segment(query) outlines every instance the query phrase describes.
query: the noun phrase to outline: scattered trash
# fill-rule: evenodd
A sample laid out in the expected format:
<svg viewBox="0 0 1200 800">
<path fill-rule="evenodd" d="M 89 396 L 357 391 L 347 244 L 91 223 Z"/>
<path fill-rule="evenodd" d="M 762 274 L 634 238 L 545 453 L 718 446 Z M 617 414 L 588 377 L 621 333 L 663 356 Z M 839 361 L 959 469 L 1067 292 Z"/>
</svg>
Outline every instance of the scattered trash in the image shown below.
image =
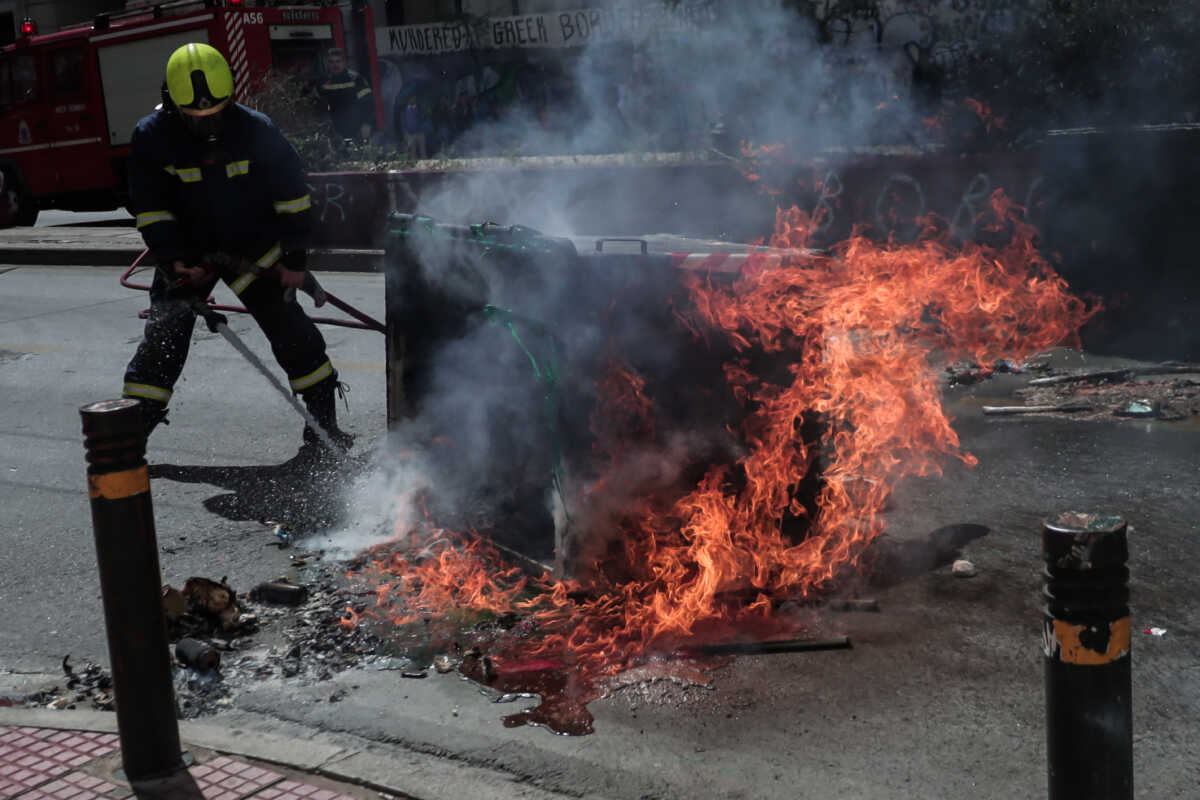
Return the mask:
<svg viewBox="0 0 1200 800">
<path fill-rule="evenodd" d="M 443 654 L 441 654 L 434 657 L 433 662 L 434 669 L 441 674 L 445 674 L 454 670 L 458 663 L 458 660 Z"/>
<path fill-rule="evenodd" d="M 340 688 L 331 694 L 328 700 L 331 703 L 341 702 L 348 694 L 348 691 L 344 688 Z"/>
<path fill-rule="evenodd" d="M 366 668 L 379 671 L 406 671 L 413 668 L 413 663 L 409 658 L 403 657 L 377 656 L 365 660 L 363 664 Z"/>
<path fill-rule="evenodd" d="M 964 578 L 969 578 L 974 577 L 978 574 L 978 570 L 974 564 L 970 561 L 965 559 L 958 559 L 953 562 L 952 567 L 952 574 L 957 577 Z"/>
<path fill-rule="evenodd" d="M 219 651 L 204 642 L 194 639 L 186 638 L 181 640 L 176 644 L 175 653 L 176 660 L 181 664 L 206 672 L 219 668 L 221 657 Z"/>
<path fill-rule="evenodd" d="M 286 548 L 291 546 L 294 540 L 293 534 L 287 530 L 282 524 L 276 524 L 273 529 L 274 536 L 279 540 L 278 545 L 281 549 Z"/>
<path fill-rule="evenodd" d="M 1149 400 L 1143 399 L 1139 399 L 1131 402 L 1113 412 L 1116 416 L 1133 417 L 1153 417 L 1157 415 L 1157 411 L 1156 404 Z"/>
<path fill-rule="evenodd" d="M 1093 407 L 1089 405 L 1076 403 L 1070 404 L 1046 405 L 1000 406 L 982 406 L 982 414 L 992 416 L 1011 416 L 1025 414 L 1063 413 L 1075 413 L 1092 411 Z"/>
<path fill-rule="evenodd" d="M 249 595 L 250 599 L 259 602 L 295 606 L 304 603 L 308 598 L 308 591 L 307 587 L 282 580 L 263 583 L 251 590 Z"/>
<path fill-rule="evenodd" d="M 1157 366 L 1109 369 L 1080 374 L 1054 375 L 1032 379 L 1024 388 L 1016 390 L 1016 394 L 1030 407 L 1055 407 L 1078 404 L 1090 406 L 1092 410 L 1080 412 L 1084 419 L 1119 418 L 1154 419 L 1169 421 L 1200 417 L 1200 365 L 1168 362 Z"/>
<path fill-rule="evenodd" d="M 403 678 L 422 679 L 427 677 L 427 672 L 423 670 L 421 671 L 403 671 L 400 676 Z"/>
<path fill-rule="evenodd" d="M 465 653 L 462 662 L 462 670 L 464 674 L 473 676 L 477 675 L 477 679 L 485 683 L 491 682 L 496 676 L 495 664 L 490 656 L 484 655 L 478 647 L 473 647 Z"/>
<path fill-rule="evenodd" d="M 162 590 L 162 602 L 164 614 L 168 623 L 175 622 L 188 613 L 189 608 L 188 601 L 180 591 L 169 585 L 163 585 Z"/>
<path fill-rule="evenodd" d="M 1135 367 L 1112 369 L 1039 378 L 1030 381 L 1030 386 L 1041 386 L 1077 382 L 1126 382 L 1140 376 L 1175 374 L 1200 373 L 1200 365 L 1192 364 L 1183 364 L 1172 361 L 1153 366 Z"/>
<path fill-rule="evenodd" d="M 236 602 L 236 593 L 227 585 L 227 578 L 223 577 L 219 583 L 210 579 L 201 577 L 189 577 L 186 582 L 182 593 L 187 600 L 190 613 L 215 619 L 222 630 L 229 630 L 237 624 L 240 614 L 240 610 Z"/>
<path fill-rule="evenodd" d="M 236 594 L 223 577 L 220 583 L 206 578 L 192 577 L 187 579 L 182 591 L 169 585 L 163 585 L 161 594 L 164 617 L 167 624 L 169 640 L 174 641 L 184 638 L 210 638 L 216 634 L 222 634 L 224 639 L 257 631 L 258 619 L 254 614 L 244 614 L 238 605 Z"/>
<path fill-rule="evenodd" d="M 56 710 L 73 709 L 84 703 L 90 703 L 91 707 L 100 710 L 114 710 L 111 686 L 111 676 L 94 663 L 88 662 L 78 671 L 70 664 L 70 654 L 63 658 L 61 665 L 66 682 L 64 688 L 55 685 L 20 698 L 19 702 L 3 703 L 3 705 L 22 705 L 33 708 L 47 708 Z"/>
<path fill-rule="evenodd" d="M 1153 627 L 1144 629 L 1144 633 L 1154 636 L 1158 637 L 1162 637 L 1167 633 L 1167 629 L 1156 627 Z"/>
</svg>

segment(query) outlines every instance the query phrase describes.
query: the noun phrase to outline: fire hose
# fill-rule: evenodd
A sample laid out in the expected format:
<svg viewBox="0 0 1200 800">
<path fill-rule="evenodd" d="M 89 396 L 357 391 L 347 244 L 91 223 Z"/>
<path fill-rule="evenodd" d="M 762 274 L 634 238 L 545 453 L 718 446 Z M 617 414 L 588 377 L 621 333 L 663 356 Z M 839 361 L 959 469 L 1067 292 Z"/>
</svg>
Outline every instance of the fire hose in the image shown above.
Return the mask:
<svg viewBox="0 0 1200 800">
<path fill-rule="evenodd" d="M 352 317 L 355 321 L 335 318 L 319 317 L 310 317 L 314 323 L 366 330 L 372 330 L 386 334 L 386 326 L 382 323 L 328 292 L 321 290 L 325 302 Z M 149 291 L 152 286 L 148 284 L 132 282 L 131 278 L 139 268 L 144 269 L 142 262 L 149 253 L 148 249 L 141 253 L 121 276 L 120 283 L 123 287 L 136 290 Z M 249 313 L 245 307 L 215 304 L 211 296 L 205 300 L 214 311 L 234 313 Z M 139 315 L 144 318 L 148 312 L 143 310 Z M 318 303 L 318 308 L 325 303 Z"/>
<path fill-rule="evenodd" d="M 215 310 L 204 301 L 197 299 L 192 304 L 192 310 L 204 319 L 210 331 L 221 335 L 253 366 L 257 369 L 301 416 L 326 447 L 336 451 L 342 449 L 333 442 L 326 430 L 319 423 L 308 410 L 282 382 L 228 326 L 226 317 Z"/>
<path fill-rule="evenodd" d="M 228 319 L 220 312 L 249 313 L 245 307 L 220 305 L 212 303 L 213 297 L 192 299 L 190 307 L 195 314 L 203 318 L 210 331 L 220 335 L 238 351 L 285 399 L 300 415 L 323 443 L 332 450 L 340 449 L 325 430 L 294 394 L 228 326 Z M 299 288 L 311 297 L 318 308 L 328 303 L 354 317 L 358 322 L 313 318 L 314 322 L 375 330 L 386 334 L 386 327 L 377 321 L 324 290 L 311 272 L 306 271 L 303 285 Z M 129 279 L 149 251 L 145 249 L 121 277 L 120 284 L 131 289 L 150 290 L 151 286 L 132 283 Z M 211 274 L 213 265 L 230 266 L 218 256 L 206 257 L 205 270 Z M 296 289 L 290 287 L 284 291 L 286 302 L 294 302 Z M 193 282 L 185 278 L 172 284 L 172 289 L 185 288 Z"/>
</svg>

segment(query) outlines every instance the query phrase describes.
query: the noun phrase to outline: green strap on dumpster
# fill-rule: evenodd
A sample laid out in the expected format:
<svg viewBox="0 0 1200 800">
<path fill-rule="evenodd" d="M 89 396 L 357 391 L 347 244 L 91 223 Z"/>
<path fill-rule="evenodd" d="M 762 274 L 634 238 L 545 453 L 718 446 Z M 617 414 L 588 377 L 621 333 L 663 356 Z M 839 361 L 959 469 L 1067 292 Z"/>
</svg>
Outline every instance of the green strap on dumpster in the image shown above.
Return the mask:
<svg viewBox="0 0 1200 800">
<path fill-rule="evenodd" d="M 561 400 L 561 367 L 563 359 L 555 337 L 543 323 L 502 308 L 488 304 L 482 307 L 481 314 L 487 322 L 505 328 L 530 362 L 535 380 L 542 388 L 543 418 L 550 438 L 552 461 L 552 479 L 566 515 L 568 506 L 563 487 L 562 448 L 559 427 L 559 412 Z M 518 331 L 518 327 L 524 328 L 531 342 L 540 342 L 540 354 L 535 354 Z"/>
<path fill-rule="evenodd" d="M 563 484 L 562 448 L 559 420 L 561 400 L 561 371 L 564 360 L 557 340 L 545 324 L 507 309 L 488 304 L 479 309 L 486 322 L 505 328 L 528 359 L 535 379 L 542 389 L 542 411 L 551 446 L 553 483 L 566 514 L 567 505 Z M 506 227 L 491 223 L 474 224 L 456 231 L 439 226 L 433 218 L 423 215 L 412 215 L 406 223 L 389 228 L 389 234 L 394 237 L 426 236 L 437 239 L 467 242 L 480 248 L 480 259 L 496 254 L 517 251 L 538 254 L 551 255 L 561 252 L 561 244 L 534 229 L 516 225 Z"/>
</svg>

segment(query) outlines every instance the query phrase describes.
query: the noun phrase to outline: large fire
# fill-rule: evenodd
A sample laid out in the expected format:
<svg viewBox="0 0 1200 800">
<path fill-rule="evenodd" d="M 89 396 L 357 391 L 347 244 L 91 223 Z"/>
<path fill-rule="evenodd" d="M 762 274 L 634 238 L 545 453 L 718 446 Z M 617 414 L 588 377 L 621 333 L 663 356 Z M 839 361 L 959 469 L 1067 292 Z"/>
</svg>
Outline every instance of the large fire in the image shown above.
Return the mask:
<svg viewBox="0 0 1200 800">
<path fill-rule="evenodd" d="M 746 450 L 735 463 L 714 465 L 690 491 L 630 503 L 614 523 L 620 534 L 598 537 L 617 545 L 595 556 L 572 580 L 558 581 L 511 567 L 485 539 L 427 527 L 397 532 L 398 541 L 373 551 L 353 577 L 374 588 L 375 602 L 362 614 L 403 624 L 461 609 L 518 614 L 524 621 L 521 655 L 568 663 L 593 676 L 627 667 L 648 655 L 739 632 L 771 630 L 773 609 L 784 599 L 811 596 L 855 563 L 883 528 L 881 512 L 893 486 L 906 476 L 938 474 L 949 457 L 973 466 L 941 406 L 937 369 L 965 357 L 986 365 L 1068 342 L 1094 310 L 1073 296 L 1034 247 L 1032 231 L 999 193 L 991 208 L 1007 240 L 1002 246 L 954 245 L 931 224 L 916 242 L 877 244 L 857 235 L 824 256 L 805 251 L 814 220 L 797 209 L 779 212 L 769 254 L 750 259 L 733 287 L 717 287 L 698 277 L 687 286 L 694 304 L 693 323 L 727 336 L 738 352 L 795 356 L 784 381 L 770 382 L 752 373 L 749 358 L 726 365 L 729 389 L 747 411 L 739 434 Z M 639 376 L 615 359 L 601 382 L 604 399 L 594 431 L 601 457 L 618 470 L 620 441 L 653 436 L 652 406 Z M 812 515 L 797 494 L 820 449 L 823 476 Z M 602 478 L 572 500 L 582 508 L 602 502 L 610 481 Z M 819 422 L 819 448 L 799 433 Z M 805 520 L 804 535 L 796 536 L 787 521 Z"/>
</svg>

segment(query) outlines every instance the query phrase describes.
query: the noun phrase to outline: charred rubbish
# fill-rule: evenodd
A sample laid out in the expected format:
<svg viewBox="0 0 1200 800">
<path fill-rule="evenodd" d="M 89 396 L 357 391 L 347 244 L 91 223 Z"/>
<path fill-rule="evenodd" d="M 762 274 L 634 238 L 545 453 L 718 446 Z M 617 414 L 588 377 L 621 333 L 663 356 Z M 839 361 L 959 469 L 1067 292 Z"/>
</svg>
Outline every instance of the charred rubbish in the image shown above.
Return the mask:
<svg viewBox="0 0 1200 800">
<path fill-rule="evenodd" d="M 263 603 L 295 606 L 303 604 L 308 599 L 308 589 L 304 586 L 284 581 L 272 581 L 257 585 L 249 594 L 250 599 Z"/>
<path fill-rule="evenodd" d="M 219 669 L 221 659 L 219 651 L 213 647 L 196 639 L 186 638 L 177 642 L 175 648 L 175 657 L 179 664 L 205 672 Z"/>
<path fill-rule="evenodd" d="M 161 591 L 161 604 L 168 628 L 168 635 L 172 641 L 187 637 L 204 638 L 218 637 L 228 640 L 250 635 L 257 630 L 259 621 L 257 615 L 245 613 L 238 601 L 236 591 L 229 586 L 226 576 L 219 581 L 201 577 L 191 577 L 186 580 L 183 590 L 165 584 Z"/>
<path fill-rule="evenodd" d="M 14 698 L 10 705 L 22 705 L 29 708 L 47 708 L 57 710 L 87 707 L 97 710 L 112 711 L 115 707 L 111 674 L 92 662 L 86 662 L 81 669 L 70 664 L 71 655 L 67 655 L 61 661 L 64 681 L 61 686 L 56 683 L 21 697 Z"/>
</svg>

